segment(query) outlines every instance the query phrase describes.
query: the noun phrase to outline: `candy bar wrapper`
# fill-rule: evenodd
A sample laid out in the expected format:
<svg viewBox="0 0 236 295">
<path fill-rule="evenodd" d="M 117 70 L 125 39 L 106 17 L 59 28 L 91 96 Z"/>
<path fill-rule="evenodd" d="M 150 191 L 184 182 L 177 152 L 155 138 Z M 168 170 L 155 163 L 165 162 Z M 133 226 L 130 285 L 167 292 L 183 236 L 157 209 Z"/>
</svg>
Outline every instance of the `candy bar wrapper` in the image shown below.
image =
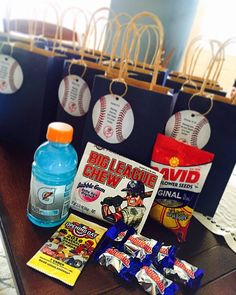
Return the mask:
<svg viewBox="0 0 236 295">
<path fill-rule="evenodd" d="M 103 239 L 95 253 L 93 257 L 94 261 L 98 262 L 99 260 L 100 255 L 104 253 L 108 248 L 115 248 L 120 251 L 124 251 L 124 244 L 130 236 L 136 232 L 134 228 L 126 224 L 121 220 L 117 222 L 108 229 L 105 234 Z"/>
<path fill-rule="evenodd" d="M 135 273 L 139 270 L 141 266 L 142 266 L 140 262 L 135 259 L 127 254 L 113 247 L 111 248 L 107 248 L 104 253 L 100 255 L 98 260 L 99 264 L 103 266 L 109 270 L 115 273 L 121 278 L 128 282 L 133 281 Z"/>
<path fill-rule="evenodd" d="M 73 185 L 71 207 L 78 211 L 92 216 L 99 219 L 110 223 L 114 223 L 120 220 L 133 227 L 139 232 L 141 232 L 150 210 L 162 178 L 162 174 L 150 168 L 91 143 L 87 143 L 87 145 L 80 163 L 76 177 Z"/>
<path fill-rule="evenodd" d="M 174 262 L 174 264 L 172 268 L 163 268 L 163 274 L 167 277 L 176 282 L 186 286 L 190 288 L 195 289 L 200 287 L 200 282 L 204 274 L 203 270 L 200 269 L 183 260 L 176 258 Z"/>
<path fill-rule="evenodd" d="M 175 256 L 177 249 L 176 247 L 171 245 L 169 246 L 162 245 L 159 250 L 153 262 L 153 263 L 157 269 L 163 270 L 163 268 L 169 268 L 173 267 L 175 259 Z"/>
<path fill-rule="evenodd" d="M 132 257 L 137 259 L 141 261 L 146 265 L 150 264 L 150 260 L 151 261 L 156 258 L 157 254 L 159 251 L 162 244 L 153 239 L 148 238 L 136 233 L 133 227 L 129 226 L 120 220 L 115 224 L 109 228 L 105 235 L 104 239 L 96 253 L 95 257 L 100 254 L 104 252 L 107 248 L 111 247 L 115 247 L 115 248 L 128 254 Z"/>
<path fill-rule="evenodd" d="M 161 244 L 156 241 L 156 240 L 148 238 L 138 234 L 135 234 L 130 236 L 124 244 L 124 248 L 125 252 L 130 254 L 131 256 L 136 258 L 140 260 L 141 261 L 146 261 L 151 260 L 157 255 L 158 251 L 160 248 Z"/>
<path fill-rule="evenodd" d="M 166 295 L 174 295 L 179 289 L 177 285 L 170 280 L 166 278 L 151 265 L 150 267 L 146 266 L 144 266 L 137 272 L 135 276 L 140 286 L 148 293 L 152 295 L 159 295 L 157 294 Z"/>
<path fill-rule="evenodd" d="M 150 214 L 151 217 L 159 222 L 167 228 L 168 228 L 176 235 L 179 242 L 184 242 L 186 239 L 187 232 L 192 215 L 199 195 L 202 189 L 211 167 L 214 156 L 214 154 L 210 153 L 158 133 L 152 155 L 151 167 L 157 171 L 163 174 L 163 179 L 159 188 L 152 208 Z"/>
<path fill-rule="evenodd" d="M 67 219 L 41 248 L 27 263 L 27 265 L 41 272 L 59 280 L 71 286 L 74 285 L 84 266 L 93 252 L 106 230 L 107 229 L 96 224 L 83 219 L 71 213 Z"/>
<path fill-rule="evenodd" d="M 109 228 L 105 236 L 110 240 L 113 245 L 117 245 L 124 244 L 125 242 L 129 237 L 130 236 L 136 233 L 135 229 L 133 227 L 126 224 L 121 220 L 119 220 L 119 221 Z"/>
</svg>

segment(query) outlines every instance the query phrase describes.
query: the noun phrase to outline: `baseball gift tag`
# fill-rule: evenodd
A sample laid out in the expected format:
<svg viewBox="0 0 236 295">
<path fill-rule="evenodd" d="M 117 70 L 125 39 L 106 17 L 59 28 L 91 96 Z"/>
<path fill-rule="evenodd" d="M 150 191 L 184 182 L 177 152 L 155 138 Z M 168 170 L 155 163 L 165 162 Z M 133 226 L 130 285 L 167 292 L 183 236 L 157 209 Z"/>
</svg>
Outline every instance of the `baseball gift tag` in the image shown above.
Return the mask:
<svg viewBox="0 0 236 295">
<path fill-rule="evenodd" d="M 21 67 L 17 60 L 12 57 L 12 56 L 4 54 L 0 54 L 0 93 L 7 94 L 12 94 L 19 90 L 23 82 L 23 72 Z"/>
<path fill-rule="evenodd" d="M 127 224 L 132 226 L 140 232 L 142 229 L 148 215 L 162 178 L 162 174 L 150 168 L 128 159 L 110 151 L 90 143 L 88 143 L 80 163 L 76 177 L 73 185 L 71 207 L 78 211 L 110 223 L 114 223 L 119 220 L 123 220 Z"/>
<path fill-rule="evenodd" d="M 57 112 L 57 120 L 65 122 L 73 126 L 74 130 L 73 141 L 73 145 L 76 149 L 80 158 L 82 154 L 80 151 L 80 147 L 82 143 L 82 139 L 86 117 L 89 109 L 91 98 L 91 92 L 95 75 L 99 74 L 103 74 L 103 70 L 95 69 L 86 66 L 85 62 L 78 61 L 74 60 L 67 60 L 64 62 L 63 73 L 63 78 L 58 89 L 58 96 L 59 102 Z"/>
<path fill-rule="evenodd" d="M 94 129 L 98 136 L 108 143 L 119 143 L 123 142 L 127 138 L 128 138 L 133 129 L 134 125 L 134 115 L 131 107 L 129 103 L 125 99 L 118 95 L 108 94 L 109 95 L 102 96 L 96 103 L 93 109 L 92 118 Z"/>
<path fill-rule="evenodd" d="M 85 63 L 82 65 L 83 71 L 80 76 L 71 74 L 71 67 L 76 62 L 72 61 L 71 62 L 68 70 L 69 74 L 64 77 L 59 86 L 58 95 L 60 103 L 64 110 L 69 114 L 73 116 L 84 116 L 87 112 L 89 107 L 91 96 L 90 90 L 86 82 L 83 78 L 86 71 L 87 67 Z"/>
<path fill-rule="evenodd" d="M 165 130 L 166 135 L 176 139 L 183 142 L 199 148 L 203 148 L 207 143 L 210 137 L 210 133 L 211 131 L 209 122 L 206 117 L 198 112 L 190 110 L 185 110 L 178 112 L 171 116 L 166 125 Z"/>
<path fill-rule="evenodd" d="M 166 123 L 172 112 L 174 106 L 175 100 L 172 95 L 152 91 L 126 83 L 124 80 L 110 79 L 104 76 L 96 76 L 94 81 L 90 106 L 86 120 L 83 136 L 82 148 L 84 149 L 88 141 L 92 142 L 98 145 L 145 165 L 149 165 L 153 146 L 158 132 L 163 132 Z"/>
</svg>

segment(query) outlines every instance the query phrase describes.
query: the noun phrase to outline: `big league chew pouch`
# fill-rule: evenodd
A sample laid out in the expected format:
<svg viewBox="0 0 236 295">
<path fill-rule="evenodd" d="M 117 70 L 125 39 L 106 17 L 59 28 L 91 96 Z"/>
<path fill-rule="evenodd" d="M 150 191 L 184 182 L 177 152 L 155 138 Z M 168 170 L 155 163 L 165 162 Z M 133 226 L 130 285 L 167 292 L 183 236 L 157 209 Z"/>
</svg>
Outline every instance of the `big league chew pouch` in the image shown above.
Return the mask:
<svg viewBox="0 0 236 295">
<path fill-rule="evenodd" d="M 202 189 L 212 164 L 214 154 L 204 151 L 192 146 L 185 144 L 174 139 L 160 134 L 158 134 L 153 150 L 151 163 L 151 167 L 162 174 L 163 174 L 163 178 L 150 213 L 151 217 L 159 222 L 176 234 L 179 241 L 182 242 L 186 240 L 186 236 L 190 220 L 199 195 Z"/>
<path fill-rule="evenodd" d="M 77 174 L 75 178 L 72 193 L 71 208 L 109 223 L 114 223 L 120 220 L 133 227 L 139 232 L 141 232 L 152 205 L 162 178 L 162 174 L 150 168 L 117 154 L 88 142 L 79 166 Z"/>
</svg>

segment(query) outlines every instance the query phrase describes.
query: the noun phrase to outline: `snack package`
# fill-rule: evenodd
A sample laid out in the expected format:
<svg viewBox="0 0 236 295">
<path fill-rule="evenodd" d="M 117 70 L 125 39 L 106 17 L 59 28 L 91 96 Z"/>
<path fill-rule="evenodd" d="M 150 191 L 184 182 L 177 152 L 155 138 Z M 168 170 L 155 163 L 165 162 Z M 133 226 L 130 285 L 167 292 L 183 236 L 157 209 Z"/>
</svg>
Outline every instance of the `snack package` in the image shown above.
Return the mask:
<svg viewBox="0 0 236 295">
<path fill-rule="evenodd" d="M 175 246 L 171 245 L 168 246 L 162 245 L 159 250 L 153 262 L 154 266 L 162 271 L 164 267 L 171 267 L 174 265 L 175 257 L 177 249 Z"/>
<path fill-rule="evenodd" d="M 151 265 L 150 267 L 147 266 L 143 266 L 135 275 L 138 282 L 141 287 L 148 293 L 152 295 L 159 295 L 157 294 L 164 295 L 174 295 L 179 289 L 179 287 L 174 283 L 170 280 L 166 278 Z"/>
<path fill-rule="evenodd" d="M 203 270 L 196 267 L 187 262 L 176 257 L 177 248 L 171 245 L 167 246 L 162 243 L 150 238 L 134 233 L 134 229 L 120 220 L 108 229 L 93 258 L 94 260 L 107 269 L 117 274 L 117 275 L 128 283 L 136 281 L 144 290 L 150 294 L 163 294 L 170 295 L 175 294 L 179 290 L 178 283 L 189 288 L 195 289 L 199 287 L 202 278 L 204 274 Z"/>
<path fill-rule="evenodd" d="M 141 231 L 148 215 L 155 197 L 162 178 L 162 174 L 150 168 L 112 152 L 97 146 L 88 142 L 80 163 L 77 174 L 75 178 L 72 193 L 71 207 L 76 210 L 107 222 L 112 223 L 122 220 L 129 225 L 133 226 L 139 233 Z"/>
<path fill-rule="evenodd" d="M 124 244 L 124 248 L 125 252 L 134 257 L 142 261 L 147 258 L 150 259 L 155 256 L 156 256 L 160 248 L 161 244 L 159 244 L 156 240 L 145 237 L 138 234 L 134 234 L 130 236 Z"/>
<path fill-rule="evenodd" d="M 98 260 L 99 264 L 103 266 L 109 270 L 115 273 L 121 278 L 125 280 L 127 282 L 132 282 L 135 274 L 141 266 L 141 263 L 130 256 L 128 254 L 121 251 L 113 247 L 109 248 L 99 256 Z"/>
<path fill-rule="evenodd" d="M 107 229 L 96 224 L 83 219 L 73 214 L 70 214 L 66 221 L 65 221 L 51 237 L 40 249 L 27 263 L 27 265 L 41 272 L 59 280 L 71 286 L 74 285 L 84 266 L 93 252 L 98 243 Z"/>
<path fill-rule="evenodd" d="M 174 232 L 180 242 L 185 241 L 188 228 L 198 196 L 201 191 L 210 169 L 214 156 L 214 154 L 207 152 L 183 143 L 158 133 L 152 155 L 151 167 L 157 171 L 163 174 L 163 178 L 150 214 L 153 219 L 157 220 L 166 227 Z"/>
<path fill-rule="evenodd" d="M 178 258 L 175 258 L 173 266 L 170 268 L 163 268 L 163 274 L 168 278 L 172 280 L 177 283 L 179 283 L 193 289 L 199 288 L 201 280 L 204 274 L 203 270 L 198 268 L 197 267 L 192 265 L 186 261 L 182 260 Z"/>
</svg>

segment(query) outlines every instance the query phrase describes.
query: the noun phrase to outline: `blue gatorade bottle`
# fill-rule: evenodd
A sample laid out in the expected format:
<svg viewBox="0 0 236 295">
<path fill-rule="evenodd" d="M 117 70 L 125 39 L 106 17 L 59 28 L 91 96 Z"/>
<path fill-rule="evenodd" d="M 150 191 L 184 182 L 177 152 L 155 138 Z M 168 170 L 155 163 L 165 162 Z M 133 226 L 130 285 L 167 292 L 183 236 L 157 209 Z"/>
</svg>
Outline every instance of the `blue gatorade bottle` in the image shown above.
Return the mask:
<svg viewBox="0 0 236 295">
<path fill-rule="evenodd" d="M 70 199 L 71 191 L 77 167 L 77 153 L 70 143 L 72 141 L 73 129 L 69 124 L 58 122 L 54 122 L 48 125 L 47 138 L 48 141 L 39 146 L 34 155 L 34 161 L 32 165 L 32 171 L 30 188 L 30 192 L 27 211 L 27 215 L 30 221 L 36 225 L 43 227 L 52 227 L 57 226 L 63 222 L 67 218 L 70 204 Z"/>
</svg>

